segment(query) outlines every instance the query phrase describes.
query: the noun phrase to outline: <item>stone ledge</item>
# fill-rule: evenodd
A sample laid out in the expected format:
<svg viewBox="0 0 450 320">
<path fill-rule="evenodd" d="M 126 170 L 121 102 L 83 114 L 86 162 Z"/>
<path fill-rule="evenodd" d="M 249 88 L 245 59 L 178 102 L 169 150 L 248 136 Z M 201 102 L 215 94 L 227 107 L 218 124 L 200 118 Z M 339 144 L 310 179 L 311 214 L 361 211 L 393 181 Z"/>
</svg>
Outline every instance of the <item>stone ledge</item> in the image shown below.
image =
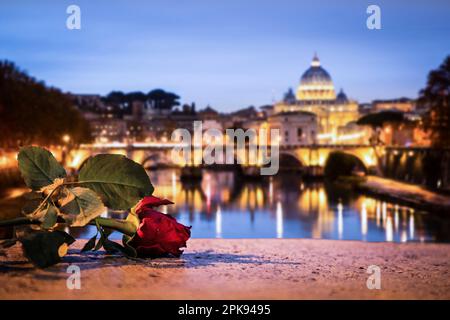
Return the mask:
<svg viewBox="0 0 450 320">
<path fill-rule="evenodd" d="M 347 241 L 291 239 L 193 239 L 188 242 L 189 247 L 181 258 L 146 260 L 131 260 L 121 257 L 107 256 L 102 252 L 79 255 L 79 248 L 83 247 L 84 240 L 77 241 L 70 252 L 59 265 L 43 270 L 34 269 L 23 257 L 19 245 L 8 250 L 6 256 L 0 257 L 0 299 L 414 299 L 450 299 L 450 244 L 417 244 L 370 243 Z M 81 269 L 81 290 L 67 290 L 66 283 L 68 275 L 66 271 L 69 264 L 77 264 Z M 366 286 L 368 265 L 378 265 L 381 269 L 381 290 L 369 290 Z"/>
</svg>

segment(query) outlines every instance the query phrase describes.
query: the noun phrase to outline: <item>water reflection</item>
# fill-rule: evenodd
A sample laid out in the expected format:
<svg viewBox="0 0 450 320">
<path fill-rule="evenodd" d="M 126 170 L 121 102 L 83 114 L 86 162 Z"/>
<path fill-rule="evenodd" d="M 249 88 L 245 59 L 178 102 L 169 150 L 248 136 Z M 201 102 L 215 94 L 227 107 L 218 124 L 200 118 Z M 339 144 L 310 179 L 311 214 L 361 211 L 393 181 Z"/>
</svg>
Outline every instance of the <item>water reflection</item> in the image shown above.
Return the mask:
<svg viewBox="0 0 450 320">
<path fill-rule="evenodd" d="M 155 187 L 155 195 L 173 200 L 175 205 L 159 207 L 163 212 L 174 215 L 181 223 L 192 226 L 192 236 L 196 238 L 310 238 L 398 242 L 421 241 L 435 241 L 446 242 L 450 240 L 449 221 L 436 220 L 435 215 L 431 215 L 408 208 L 354 193 L 344 188 L 338 188 L 322 183 L 307 183 L 294 175 L 270 177 L 264 180 L 251 182 L 241 179 L 231 171 L 204 171 L 201 183 L 180 183 L 178 170 L 170 170 L 149 171 L 150 178 Z M 96 234 L 94 227 L 83 229 L 78 228 L 71 231 L 77 236 L 87 238 Z M 126 213 L 113 213 L 115 217 L 125 218 Z M 118 234 L 113 238 L 120 238 Z"/>
<path fill-rule="evenodd" d="M 195 184 L 182 184 L 179 180 L 177 170 L 160 170 L 156 172 L 148 172 L 155 187 L 155 195 L 173 200 L 175 205 L 165 207 L 167 213 L 172 214 L 184 224 L 193 226 L 192 233 L 194 238 L 314 238 L 397 242 L 418 241 L 422 240 L 429 241 L 435 240 L 433 226 L 426 225 L 423 212 L 415 212 L 409 208 L 393 204 L 343 190 L 336 190 L 322 183 L 307 183 L 295 176 L 275 176 L 262 181 L 242 181 L 231 171 L 204 171 L 202 182 Z"/>
<path fill-rule="evenodd" d="M 277 238 L 283 238 L 283 211 L 282 206 L 280 201 L 277 202 L 276 217 L 276 222 Z"/>
</svg>

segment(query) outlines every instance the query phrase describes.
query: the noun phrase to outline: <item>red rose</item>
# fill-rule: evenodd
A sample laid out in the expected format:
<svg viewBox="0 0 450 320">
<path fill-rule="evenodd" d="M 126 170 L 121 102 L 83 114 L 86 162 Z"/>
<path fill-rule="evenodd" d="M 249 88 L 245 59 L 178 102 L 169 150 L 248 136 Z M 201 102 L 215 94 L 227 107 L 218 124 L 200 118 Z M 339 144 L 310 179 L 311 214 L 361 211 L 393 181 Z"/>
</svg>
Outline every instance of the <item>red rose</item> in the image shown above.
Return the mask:
<svg viewBox="0 0 450 320">
<path fill-rule="evenodd" d="M 183 251 L 179 249 L 186 246 L 186 242 L 190 237 L 190 227 L 187 227 L 177 222 L 176 219 L 169 215 L 167 215 L 153 209 L 155 207 L 162 205 L 173 204 L 168 200 L 150 196 L 140 201 L 135 207 L 135 211 L 140 220 L 140 224 L 134 237 L 128 244 L 135 248 L 139 256 L 146 257 L 155 257 L 162 256 L 169 254 L 179 257 Z"/>
</svg>

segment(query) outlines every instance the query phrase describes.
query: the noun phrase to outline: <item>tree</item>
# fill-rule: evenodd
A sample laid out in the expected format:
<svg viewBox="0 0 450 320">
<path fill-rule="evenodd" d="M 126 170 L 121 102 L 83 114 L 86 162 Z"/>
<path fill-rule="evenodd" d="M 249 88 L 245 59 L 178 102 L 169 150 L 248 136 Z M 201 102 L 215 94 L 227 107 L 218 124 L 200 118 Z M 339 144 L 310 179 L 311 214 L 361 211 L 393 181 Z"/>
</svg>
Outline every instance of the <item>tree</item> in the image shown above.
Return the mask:
<svg viewBox="0 0 450 320">
<path fill-rule="evenodd" d="M 387 123 L 400 123 L 404 121 L 404 114 L 400 111 L 386 110 L 388 111 L 382 111 L 366 115 L 360 118 L 357 122 L 358 125 L 369 125 L 375 129 L 383 126 Z"/>
<path fill-rule="evenodd" d="M 90 125 L 74 107 L 69 97 L 56 88 L 47 87 L 44 83 L 38 81 L 16 67 L 14 63 L 7 61 L 0 61 L 0 133 L 0 147 L 15 147 L 28 144 L 51 145 L 61 144 L 63 136 L 70 137 L 70 141 L 75 144 L 90 141 Z"/>
<path fill-rule="evenodd" d="M 126 102 L 126 94 L 120 91 L 112 91 L 104 98 L 104 102 L 116 105 L 120 105 L 125 102 Z"/>
<path fill-rule="evenodd" d="M 406 122 L 403 112 L 394 110 L 387 110 L 385 111 L 381 111 L 376 113 L 372 113 L 364 116 L 360 118 L 357 122 L 358 125 L 364 125 L 371 126 L 373 130 L 373 133 L 370 141 L 373 146 L 385 144 L 380 138 L 380 131 L 385 125 L 390 124 L 394 126 L 398 126 L 401 124 Z M 377 156 L 379 156 L 377 150 L 375 150 Z"/>
<path fill-rule="evenodd" d="M 450 56 L 447 57 L 437 70 L 433 70 L 429 73 L 427 83 L 425 88 L 421 90 L 419 94 L 418 105 L 428 111 L 424 118 L 424 128 L 430 133 L 433 146 L 438 147 L 450 147 Z"/>
<path fill-rule="evenodd" d="M 147 94 L 147 97 L 149 101 L 151 106 L 156 109 L 160 109 L 172 110 L 173 107 L 180 105 L 179 101 L 177 101 L 181 98 L 177 95 L 173 93 L 164 91 L 165 90 L 160 89 L 156 89 L 151 91 Z"/>
</svg>

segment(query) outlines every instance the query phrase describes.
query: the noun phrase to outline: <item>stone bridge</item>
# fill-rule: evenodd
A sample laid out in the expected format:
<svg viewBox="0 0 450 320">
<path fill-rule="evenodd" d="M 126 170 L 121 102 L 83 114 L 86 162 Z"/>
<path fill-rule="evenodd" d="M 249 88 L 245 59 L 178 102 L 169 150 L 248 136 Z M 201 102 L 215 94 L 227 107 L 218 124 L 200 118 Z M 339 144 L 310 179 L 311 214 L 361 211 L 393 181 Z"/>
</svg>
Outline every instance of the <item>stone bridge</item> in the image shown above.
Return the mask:
<svg viewBox="0 0 450 320">
<path fill-rule="evenodd" d="M 173 143 L 151 143 L 141 144 L 137 143 L 130 145 L 121 144 L 101 145 L 85 145 L 76 150 L 73 150 L 65 156 L 65 162 L 67 167 L 77 169 L 91 156 L 103 153 L 121 154 L 126 156 L 145 167 L 172 166 L 183 166 L 183 164 L 175 163 L 172 158 L 172 150 L 176 145 Z M 280 146 L 280 163 L 281 167 L 285 163 L 301 167 L 323 167 L 330 153 L 334 151 L 339 150 L 353 155 L 362 161 L 367 168 L 372 168 L 376 166 L 378 162 L 377 152 L 374 147 L 366 145 L 306 145 L 304 146 Z M 247 165 L 244 159 L 243 166 Z"/>
</svg>

